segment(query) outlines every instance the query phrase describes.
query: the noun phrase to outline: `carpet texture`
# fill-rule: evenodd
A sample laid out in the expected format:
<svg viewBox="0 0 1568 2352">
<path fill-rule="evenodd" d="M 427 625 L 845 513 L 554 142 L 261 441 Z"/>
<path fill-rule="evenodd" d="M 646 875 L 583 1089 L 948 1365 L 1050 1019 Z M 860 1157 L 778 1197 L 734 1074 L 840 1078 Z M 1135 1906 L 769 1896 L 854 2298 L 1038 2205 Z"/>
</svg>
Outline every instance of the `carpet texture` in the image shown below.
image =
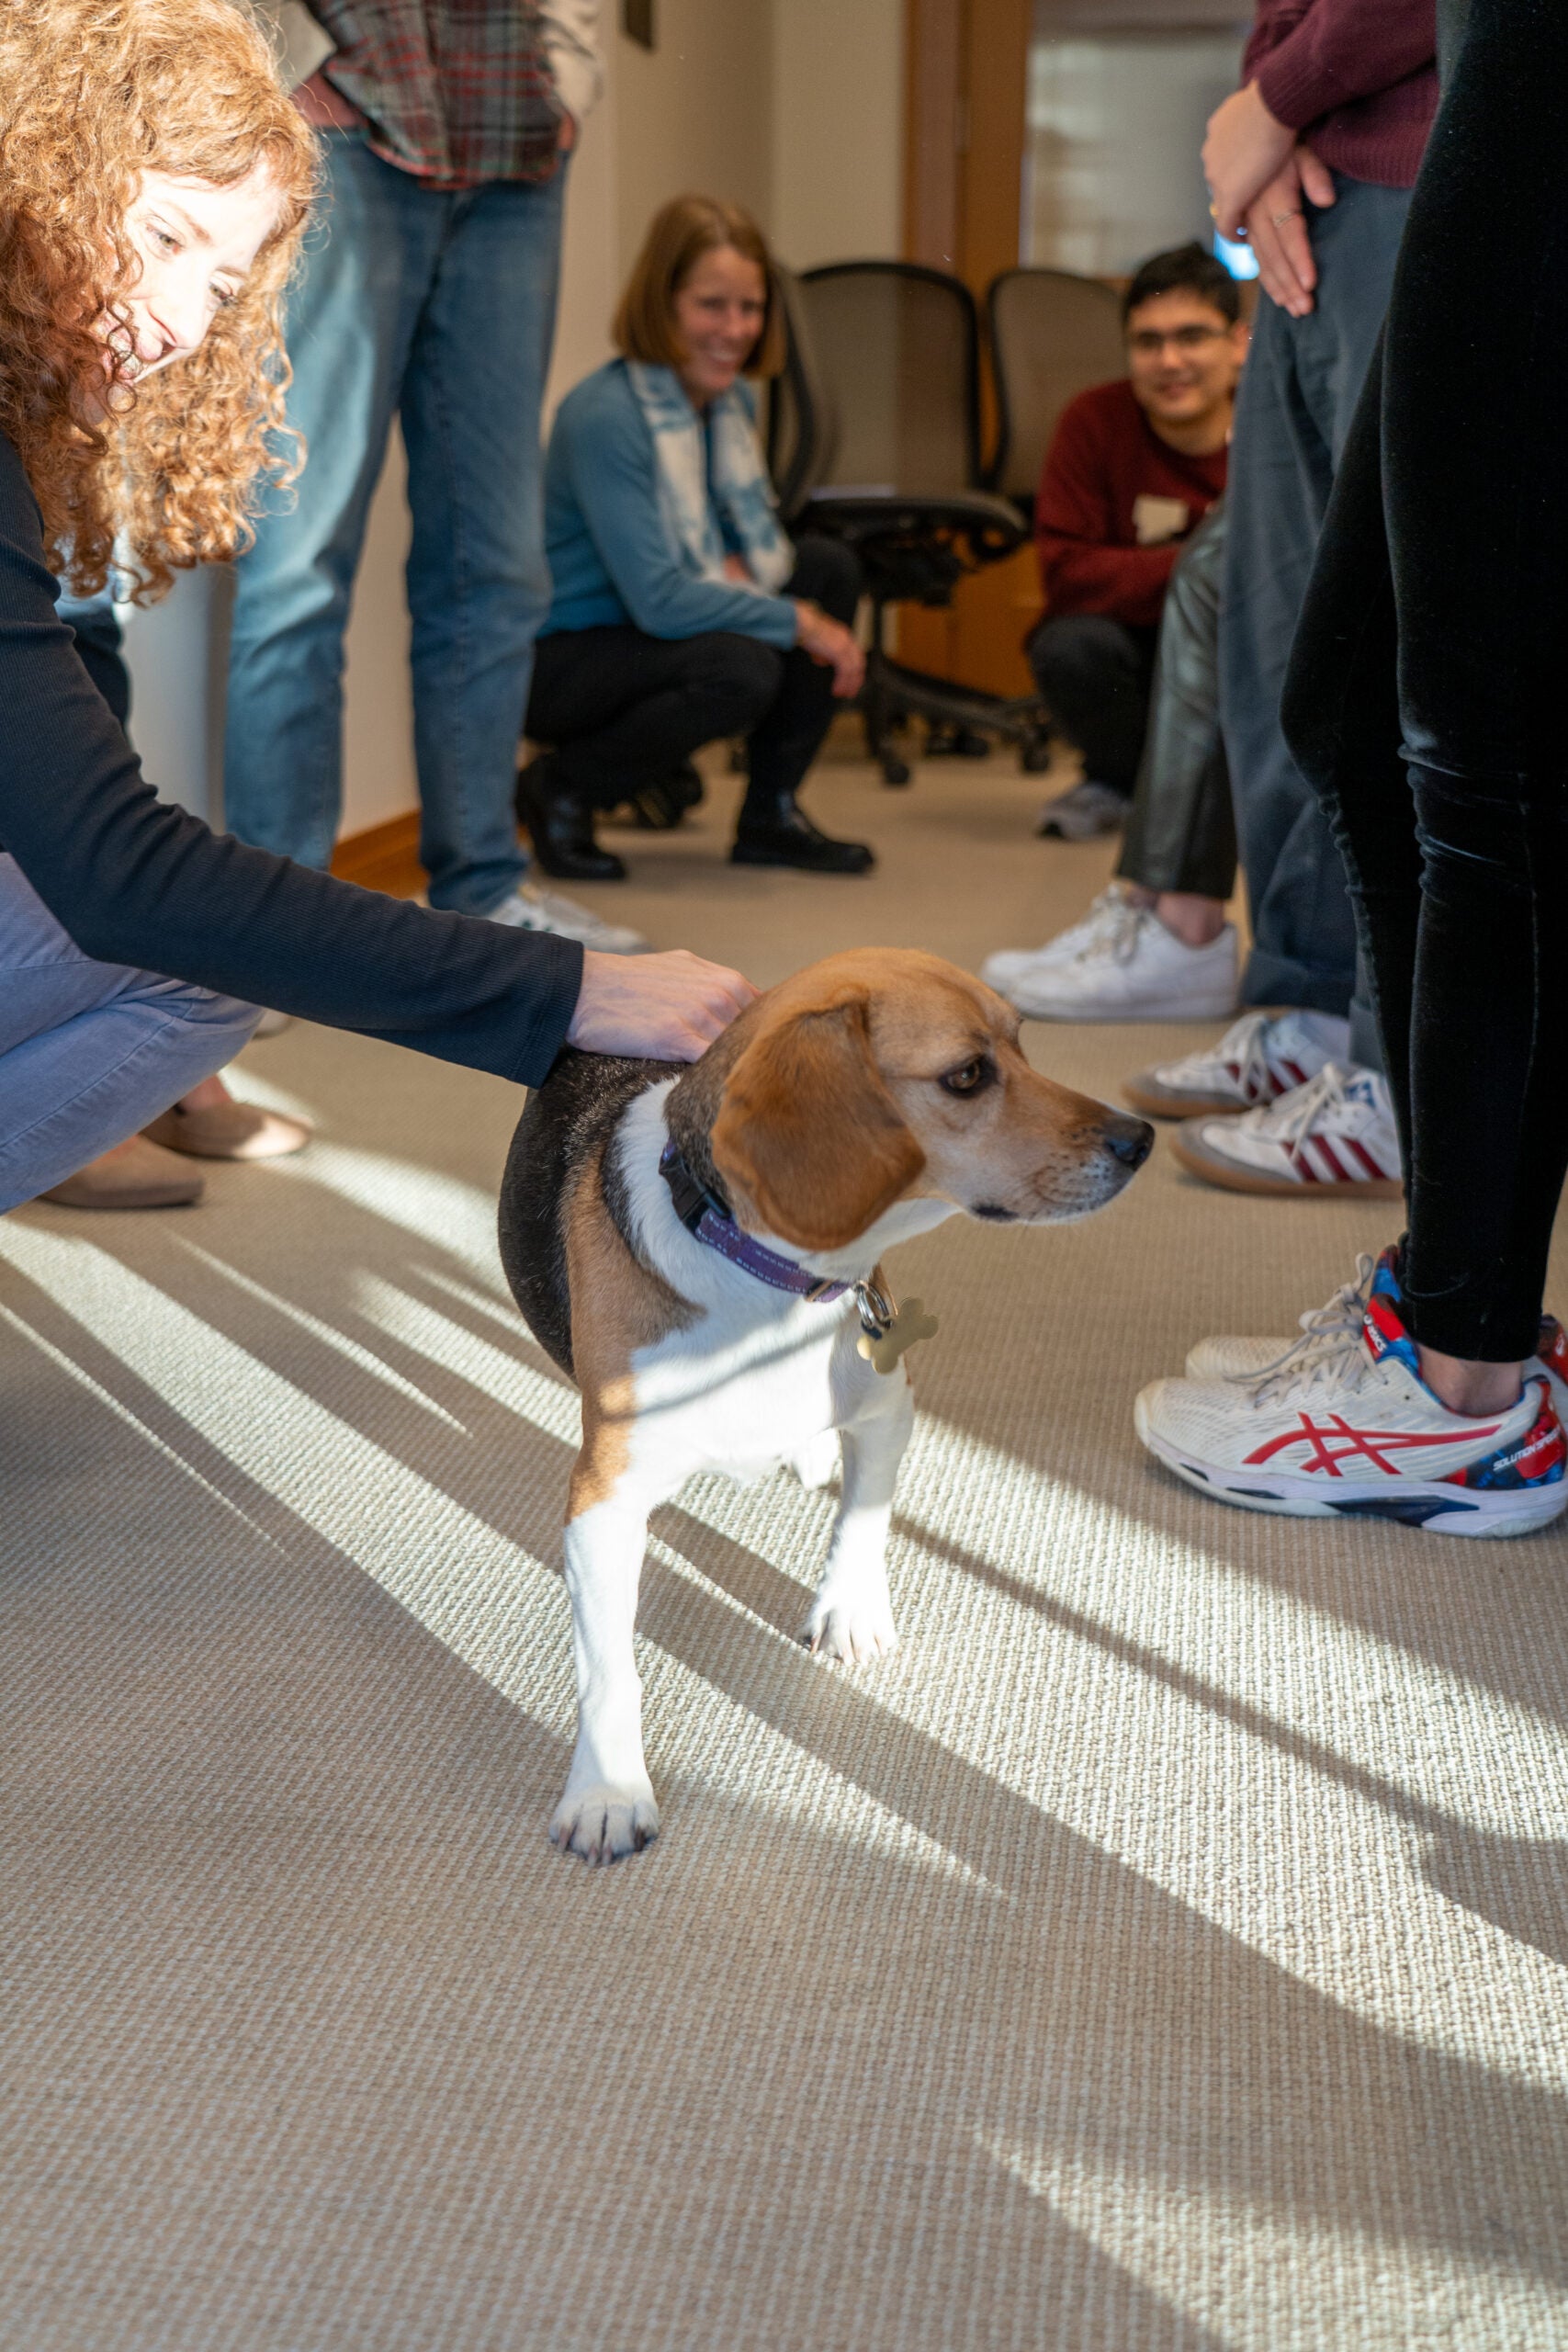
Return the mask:
<svg viewBox="0 0 1568 2352">
<path fill-rule="evenodd" d="M 241 1091 L 310 1114 L 318 1140 L 292 1163 L 214 1170 L 197 1211 L 98 1217 L 35 1206 L 0 1222 L 1 2345 L 25 2352 L 1191 2352 L 1433 2346 L 1545 2352 L 1568 2341 L 1568 1628 L 1562 1534 L 1478 1546 L 1381 1525 L 1280 1521 L 1210 1505 L 1162 1473 L 1133 1438 L 1131 1396 L 1207 1330 L 1286 1331 L 1397 1228 L 1386 1206 L 1242 1200 L 1183 1179 L 1165 1148 L 1111 1213 L 1055 1235 L 951 1225 L 893 1261 L 943 1322 L 912 1361 L 921 1414 L 898 1496 L 892 1566 L 904 1646 L 874 1671 L 828 1670 L 790 1639 L 821 1559 L 831 1504 L 781 1475 L 749 1491 L 702 1481 L 656 1516 L 639 1614 L 649 1752 L 665 1833 L 643 1858 L 592 1873 L 546 1842 L 573 1724 L 558 1532 L 576 1397 L 520 1328 L 496 1261 L 493 1196 L 520 1097 L 499 1082 L 299 1025 L 243 1057 Z M 768 979 L 841 944 L 918 944 L 966 962 L 1059 928 L 1104 878 L 1107 851 L 1032 840 L 1037 787 L 996 760 L 928 766 L 907 795 L 829 765 L 812 789 L 817 814 L 883 851 L 864 883 L 728 869 L 728 779 L 680 835 L 623 838 L 634 879 L 599 904 Z M 1091 1091 L 1216 1031 L 1029 1028 L 1033 1059 Z"/>
</svg>

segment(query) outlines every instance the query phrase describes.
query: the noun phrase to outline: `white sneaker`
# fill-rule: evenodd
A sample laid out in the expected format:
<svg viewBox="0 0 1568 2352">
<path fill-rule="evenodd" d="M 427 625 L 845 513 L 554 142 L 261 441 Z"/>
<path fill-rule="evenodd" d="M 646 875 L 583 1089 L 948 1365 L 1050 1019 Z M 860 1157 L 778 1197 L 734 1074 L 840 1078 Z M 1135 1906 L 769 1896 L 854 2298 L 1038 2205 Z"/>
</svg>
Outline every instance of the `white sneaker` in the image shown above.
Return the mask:
<svg viewBox="0 0 1568 2352">
<path fill-rule="evenodd" d="M 1123 1096 L 1145 1116 L 1179 1118 L 1235 1113 L 1274 1101 L 1316 1074 L 1329 1060 L 1347 1054 L 1348 1022 L 1315 1012 L 1292 1012 L 1275 1016 L 1257 1012 L 1242 1015 L 1213 1047 L 1200 1049 L 1171 1064 L 1156 1066 L 1124 1083 Z"/>
<path fill-rule="evenodd" d="M 1227 1190 L 1302 1198 L 1332 1195 L 1397 1199 L 1402 1193 L 1399 1148 L 1387 1082 L 1377 1072 L 1328 1062 L 1313 1079 L 1275 1101 L 1236 1117 L 1184 1120 L 1172 1139 L 1172 1152 L 1188 1171 Z"/>
<path fill-rule="evenodd" d="M 1375 1267 L 1360 1324 L 1254 1384 L 1179 1379 L 1154 1382 L 1137 1397 L 1134 1419 L 1142 1442 L 1190 1486 L 1245 1508 L 1297 1516 L 1372 1515 L 1468 1537 L 1526 1533 L 1556 1519 L 1568 1504 L 1568 1450 L 1546 1377 L 1525 1378 L 1517 1402 L 1499 1413 L 1475 1416 L 1450 1412 L 1420 1378 L 1418 1353 L 1402 1321 L 1398 1291 L 1388 1251 Z"/>
<path fill-rule="evenodd" d="M 1150 909 L 1107 892 L 1075 932 L 1079 944 L 1066 956 L 1055 941 L 1019 965 L 1010 958 L 1005 978 L 992 977 L 999 959 L 993 958 L 981 974 L 1024 1014 L 1036 1019 L 1087 1022 L 1197 1020 L 1222 1016 L 1235 1010 L 1238 976 L 1237 934 L 1228 922 L 1211 944 L 1195 950 L 1175 938 Z"/>
<path fill-rule="evenodd" d="M 649 952 L 650 943 L 636 930 L 605 922 L 577 900 L 533 884 L 521 884 L 488 918 L 507 927 L 555 935 L 580 942 L 587 948 L 599 953 L 628 955 Z"/>
<path fill-rule="evenodd" d="M 1125 820 L 1131 803 L 1127 797 L 1097 780 L 1087 778 L 1043 805 L 1037 827 L 1038 834 L 1076 842 L 1119 831 Z"/>
</svg>

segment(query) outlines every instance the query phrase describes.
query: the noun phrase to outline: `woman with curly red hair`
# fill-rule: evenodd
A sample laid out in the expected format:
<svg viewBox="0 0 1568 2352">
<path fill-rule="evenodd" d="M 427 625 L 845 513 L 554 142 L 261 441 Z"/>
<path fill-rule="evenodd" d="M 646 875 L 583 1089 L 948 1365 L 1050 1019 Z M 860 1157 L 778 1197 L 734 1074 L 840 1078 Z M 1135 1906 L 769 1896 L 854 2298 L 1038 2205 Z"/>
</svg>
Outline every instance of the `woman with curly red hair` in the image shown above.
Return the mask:
<svg viewBox="0 0 1568 2352">
<path fill-rule="evenodd" d="M 138 1131 L 238 1051 L 265 1004 L 534 1083 L 562 1045 L 690 1059 L 750 995 L 741 978 L 680 954 L 624 964 L 560 940 L 390 900 L 240 844 L 155 797 L 123 735 L 123 674 L 58 618 L 59 582 L 89 596 L 117 572 L 142 603 L 166 591 L 175 570 L 229 558 L 247 544 L 257 484 L 296 470 L 303 454 L 281 429 L 287 372 L 277 308 L 310 210 L 316 160 L 312 136 L 282 91 L 260 33 L 229 0 L 0 0 L 0 1211 L 33 1197 Z"/>
</svg>

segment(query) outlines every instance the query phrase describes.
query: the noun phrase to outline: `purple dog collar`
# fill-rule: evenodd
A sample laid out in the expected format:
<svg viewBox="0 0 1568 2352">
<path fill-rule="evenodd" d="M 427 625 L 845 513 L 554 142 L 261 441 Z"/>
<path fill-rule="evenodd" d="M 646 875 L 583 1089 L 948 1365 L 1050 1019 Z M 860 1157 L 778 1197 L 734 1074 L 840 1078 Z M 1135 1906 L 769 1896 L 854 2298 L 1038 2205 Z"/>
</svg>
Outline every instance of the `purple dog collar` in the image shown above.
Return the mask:
<svg viewBox="0 0 1568 2352">
<path fill-rule="evenodd" d="M 672 1141 L 662 1151 L 659 1169 L 669 1187 L 678 1217 L 694 1237 L 763 1283 L 816 1303 L 832 1303 L 842 1297 L 852 1285 L 811 1275 L 793 1261 L 767 1249 L 740 1230 L 728 1207 L 696 1180 Z"/>
</svg>

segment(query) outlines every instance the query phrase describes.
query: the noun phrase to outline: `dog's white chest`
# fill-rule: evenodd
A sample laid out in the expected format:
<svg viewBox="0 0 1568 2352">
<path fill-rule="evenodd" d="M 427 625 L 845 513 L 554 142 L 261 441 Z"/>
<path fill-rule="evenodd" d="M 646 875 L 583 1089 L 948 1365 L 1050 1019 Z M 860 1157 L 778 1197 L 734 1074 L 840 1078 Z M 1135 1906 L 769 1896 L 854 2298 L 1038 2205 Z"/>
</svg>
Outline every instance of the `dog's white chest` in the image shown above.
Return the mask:
<svg viewBox="0 0 1568 2352">
<path fill-rule="evenodd" d="M 782 1460 L 795 1459 L 852 1414 L 859 1393 L 874 1377 L 853 1354 L 853 1315 L 804 1303 L 762 1323 L 726 1332 L 720 1317 L 708 1316 L 693 1331 L 673 1335 L 638 1359 L 634 1368 L 637 1452 L 674 1467 L 719 1469 L 743 1480 L 763 1475 Z"/>
</svg>

